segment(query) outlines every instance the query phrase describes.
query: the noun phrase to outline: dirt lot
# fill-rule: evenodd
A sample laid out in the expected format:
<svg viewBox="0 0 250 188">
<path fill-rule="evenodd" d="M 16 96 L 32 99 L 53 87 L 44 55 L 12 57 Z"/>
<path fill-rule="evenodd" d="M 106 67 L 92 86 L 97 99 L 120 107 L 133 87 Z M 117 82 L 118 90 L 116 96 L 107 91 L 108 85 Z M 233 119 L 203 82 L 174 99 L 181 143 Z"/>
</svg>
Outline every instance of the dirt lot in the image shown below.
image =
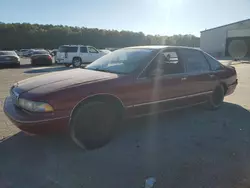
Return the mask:
<svg viewBox="0 0 250 188">
<path fill-rule="evenodd" d="M 227 98 L 222 108 L 216 111 L 205 111 L 201 107 L 184 110 L 141 119 L 132 120 L 124 122 L 115 139 L 108 146 L 92 151 L 83 151 L 78 148 L 67 138 L 59 136 L 53 138 L 31 137 L 19 132 L 7 119 L 0 108 L 0 138 L 4 138 L 0 143 L 0 188 L 6 187 L 27 188 L 93 188 L 124 188 L 142 188 L 146 178 L 151 177 L 157 178 L 154 188 L 178 188 L 213 187 L 227 188 L 234 187 L 241 188 L 250 187 L 250 89 L 250 65 L 246 64 L 235 64 L 238 74 L 239 84 L 235 93 Z M 29 68 L 27 60 L 23 60 L 21 69 L 0 69 L 0 99 L 2 103 L 11 85 L 16 81 L 50 71 L 63 71 L 64 67 Z"/>
</svg>

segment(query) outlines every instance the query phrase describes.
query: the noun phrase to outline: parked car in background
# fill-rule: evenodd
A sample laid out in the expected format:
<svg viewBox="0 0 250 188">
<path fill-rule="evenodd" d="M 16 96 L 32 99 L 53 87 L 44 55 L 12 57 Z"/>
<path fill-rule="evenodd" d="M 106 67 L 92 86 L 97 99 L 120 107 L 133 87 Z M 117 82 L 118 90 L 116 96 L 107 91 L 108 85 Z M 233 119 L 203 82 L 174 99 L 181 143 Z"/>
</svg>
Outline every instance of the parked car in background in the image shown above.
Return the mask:
<svg viewBox="0 0 250 188">
<path fill-rule="evenodd" d="M 59 47 L 56 57 L 57 64 L 63 64 L 67 67 L 70 67 L 68 66 L 72 65 L 75 67 L 79 67 L 82 65 L 86 65 L 90 63 L 107 54 L 109 52 L 104 52 L 100 51 L 95 48 L 91 46 L 77 45 L 64 45 Z"/>
<path fill-rule="evenodd" d="M 20 59 L 18 55 L 17 55 L 15 51 L 0 51 L 0 66 L 11 66 L 20 67 Z"/>
<path fill-rule="evenodd" d="M 22 55 L 24 57 L 31 57 L 34 51 L 34 49 L 30 49 L 28 50 L 23 52 Z"/>
<path fill-rule="evenodd" d="M 120 49 L 122 48 L 105 48 L 108 50 L 112 52 L 116 50 Z"/>
<path fill-rule="evenodd" d="M 107 54 L 112 52 L 111 51 L 106 49 L 100 49 L 98 50 Z"/>
<path fill-rule="evenodd" d="M 16 50 L 14 50 L 17 55 L 20 56 L 20 51 Z"/>
<path fill-rule="evenodd" d="M 52 49 L 54 50 L 50 50 L 52 51 L 50 52 L 52 56 L 56 56 L 58 49 Z"/>
<path fill-rule="evenodd" d="M 63 130 L 69 131 L 72 138 L 79 146 L 88 148 L 98 147 L 106 143 L 111 138 L 118 123 L 122 117 L 136 117 L 202 104 L 211 109 L 217 109 L 223 104 L 224 96 L 233 93 L 237 85 L 237 76 L 235 68 L 230 66 L 224 66 L 211 56 L 204 52 L 198 49 L 183 47 L 155 46 L 138 46 L 117 50 L 95 61 L 83 69 L 76 69 L 64 71 L 63 73 L 52 73 L 27 79 L 14 84 L 10 91 L 11 96 L 7 97 L 4 104 L 4 112 L 17 127 L 26 132 L 37 134 L 56 132 Z"/>
<path fill-rule="evenodd" d="M 20 56 L 24 56 L 24 54 L 28 53 L 26 52 L 30 50 L 28 49 L 22 49 L 20 50 L 18 55 Z"/>
<path fill-rule="evenodd" d="M 52 65 L 53 61 L 52 62 L 52 57 L 49 53 L 48 51 L 44 50 L 34 50 L 32 54 L 31 59 L 30 58 L 31 64 L 32 66 L 41 65 Z"/>
</svg>

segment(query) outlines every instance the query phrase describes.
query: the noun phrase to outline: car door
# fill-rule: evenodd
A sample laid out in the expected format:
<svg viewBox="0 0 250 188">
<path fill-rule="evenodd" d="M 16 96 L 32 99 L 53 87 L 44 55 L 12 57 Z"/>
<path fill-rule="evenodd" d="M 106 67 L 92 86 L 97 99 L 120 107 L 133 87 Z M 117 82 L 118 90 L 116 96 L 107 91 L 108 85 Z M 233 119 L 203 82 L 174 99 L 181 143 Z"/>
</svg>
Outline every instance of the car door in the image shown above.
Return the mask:
<svg viewBox="0 0 250 188">
<path fill-rule="evenodd" d="M 133 102 L 134 104 L 132 110 L 130 108 L 130 113 L 137 116 L 155 113 L 162 111 L 169 110 L 180 107 L 185 106 L 187 103 L 186 95 L 184 93 L 186 86 L 186 82 L 183 82 L 183 78 L 187 76 L 184 71 L 184 67 L 179 60 L 176 50 L 172 49 L 173 50 L 166 50 L 159 54 L 155 59 L 145 70 L 135 82 L 135 88 L 136 92 L 134 95 L 135 97 Z"/>
<path fill-rule="evenodd" d="M 82 60 L 82 63 L 87 63 L 91 62 L 91 60 L 89 56 L 89 54 L 87 48 L 88 47 L 82 46 L 80 48 L 80 56 Z"/>
<path fill-rule="evenodd" d="M 178 54 L 180 55 L 180 59 L 184 65 L 187 75 L 184 79 L 183 77 L 183 82 L 185 82 L 186 89 L 185 90 L 185 94 L 190 98 L 189 102 L 192 103 L 198 103 L 206 101 L 208 97 L 212 92 L 218 83 L 218 79 L 217 78 L 213 73 L 209 64 L 204 56 L 203 52 L 200 51 L 200 50 L 184 48 L 178 50 Z"/>
<path fill-rule="evenodd" d="M 100 57 L 99 51 L 95 48 L 91 46 L 88 46 L 88 53 L 90 62 L 92 62 L 96 60 Z"/>
</svg>

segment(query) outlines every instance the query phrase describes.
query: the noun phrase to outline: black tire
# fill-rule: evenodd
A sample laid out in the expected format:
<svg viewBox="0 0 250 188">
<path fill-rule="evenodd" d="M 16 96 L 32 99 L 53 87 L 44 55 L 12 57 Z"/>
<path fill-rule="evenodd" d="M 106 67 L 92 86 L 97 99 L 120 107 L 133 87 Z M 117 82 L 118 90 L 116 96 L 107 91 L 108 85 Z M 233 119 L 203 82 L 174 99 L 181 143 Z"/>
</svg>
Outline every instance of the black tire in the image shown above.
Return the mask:
<svg viewBox="0 0 250 188">
<path fill-rule="evenodd" d="M 20 68 L 20 63 L 18 63 L 13 66 L 15 68 Z"/>
<path fill-rule="evenodd" d="M 77 68 L 81 67 L 82 62 L 81 58 L 77 57 L 75 57 L 74 59 L 73 57 L 72 63 L 73 67 Z"/>
<path fill-rule="evenodd" d="M 74 113 L 71 120 L 70 125 L 70 135 L 73 141 L 79 146 L 84 149 L 92 150 L 93 149 L 99 148 L 107 144 L 112 138 L 114 134 L 118 118 L 118 115 L 112 105 L 110 105 L 104 102 L 97 101 L 95 102 L 91 102 L 84 104 L 80 105 Z"/>
<path fill-rule="evenodd" d="M 64 63 L 65 67 L 70 67 L 72 65 L 70 64 L 65 64 Z"/>
<path fill-rule="evenodd" d="M 223 103 L 225 94 L 224 91 L 224 87 L 221 85 L 220 85 L 216 87 L 213 92 L 208 101 L 207 105 L 208 109 L 213 110 L 215 110 L 219 108 Z"/>
</svg>

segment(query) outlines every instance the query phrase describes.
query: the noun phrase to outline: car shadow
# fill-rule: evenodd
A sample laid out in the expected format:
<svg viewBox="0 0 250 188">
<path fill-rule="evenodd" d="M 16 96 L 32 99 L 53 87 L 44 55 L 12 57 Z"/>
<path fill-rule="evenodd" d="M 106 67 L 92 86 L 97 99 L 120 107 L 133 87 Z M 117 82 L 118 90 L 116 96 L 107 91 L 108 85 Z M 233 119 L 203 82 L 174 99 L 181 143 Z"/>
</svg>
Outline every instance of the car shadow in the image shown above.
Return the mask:
<svg viewBox="0 0 250 188">
<path fill-rule="evenodd" d="M 72 67 L 57 66 L 52 66 L 48 67 L 31 67 L 33 68 L 25 71 L 23 72 L 28 74 L 41 73 L 45 73 L 54 72 L 63 71 L 71 69 L 73 69 L 73 67 L 71 68 Z"/>
<path fill-rule="evenodd" d="M 59 188 L 70 187 L 78 188 L 83 187 L 117 187 L 121 188 L 134 187 L 143 187 L 146 178 L 153 176 L 156 180 L 155 187 L 186 187 L 249 187 L 250 183 L 250 112 L 246 109 L 233 103 L 226 103 L 217 111 L 207 111 L 199 107 L 137 119 L 127 120 L 122 123 L 114 140 L 104 147 L 90 151 L 84 151 L 80 149 L 66 136 L 44 137 L 36 136 L 30 137 L 21 132 L 0 142 L 0 187 L 4 185 L 8 187 L 55 187 Z"/>
<path fill-rule="evenodd" d="M 227 63 L 227 65 L 231 65 L 244 64 L 250 64 L 250 61 L 248 60 L 240 60 L 238 61 L 231 61 Z"/>
</svg>

